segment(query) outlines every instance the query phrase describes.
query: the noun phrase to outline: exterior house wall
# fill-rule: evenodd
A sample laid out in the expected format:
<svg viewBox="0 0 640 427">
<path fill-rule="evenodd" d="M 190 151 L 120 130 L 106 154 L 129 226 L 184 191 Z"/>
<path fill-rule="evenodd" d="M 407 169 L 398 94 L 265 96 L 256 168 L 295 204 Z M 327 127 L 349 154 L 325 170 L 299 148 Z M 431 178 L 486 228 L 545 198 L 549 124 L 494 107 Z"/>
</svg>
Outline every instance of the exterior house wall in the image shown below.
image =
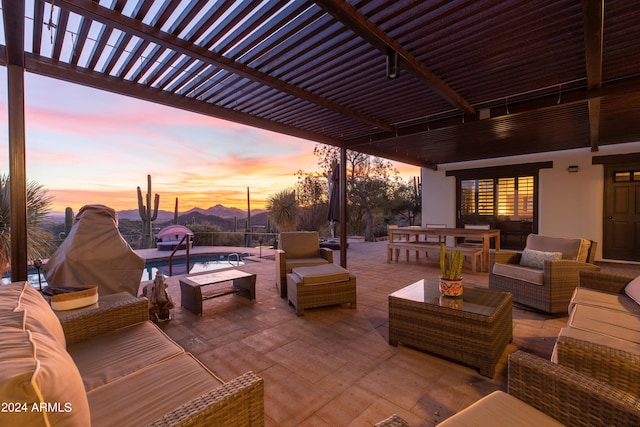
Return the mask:
<svg viewBox="0 0 640 427">
<path fill-rule="evenodd" d="M 602 259 L 603 225 L 604 169 L 603 165 L 592 165 L 592 157 L 640 152 L 640 142 L 602 147 L 598 152 L 591 152 L 589 148 L 512 157 L 439 165 L 437 171 L 423 168 L 421 172 L 422 178 L 422 217 L 423 225 L 431 223 L 445 223 L 449 226 L 456 226 L 456 179 L 452 176 L 446 176 L 446 171 L 490 167 L 538 162 L 553 161 L 553 167 L 549 169 L 541 169 L 539 175 L 538 232 L 541 234 L 562 237 L 576 237 L 587 238 L 598 242 L 596 259 Z M 577 165 L 579 169 L 578 173 L 571 173 L 566 170 L 571 165 Z"/>
</svg>

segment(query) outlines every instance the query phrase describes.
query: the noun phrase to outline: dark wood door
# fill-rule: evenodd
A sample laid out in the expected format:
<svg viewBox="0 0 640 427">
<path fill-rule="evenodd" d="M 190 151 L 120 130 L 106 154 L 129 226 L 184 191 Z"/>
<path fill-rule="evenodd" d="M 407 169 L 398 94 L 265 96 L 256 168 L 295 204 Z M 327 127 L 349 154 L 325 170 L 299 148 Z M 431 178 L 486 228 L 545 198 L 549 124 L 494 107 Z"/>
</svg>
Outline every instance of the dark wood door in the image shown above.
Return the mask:
<svg viewBox="0 0 640 427">
<path fill-rule="evenodd" d="M 640 261 L 640 165 L 618 165 L 605 167 L 605 182 L 604 235 L 603 258 L 610 259 Z"/>
</svg>

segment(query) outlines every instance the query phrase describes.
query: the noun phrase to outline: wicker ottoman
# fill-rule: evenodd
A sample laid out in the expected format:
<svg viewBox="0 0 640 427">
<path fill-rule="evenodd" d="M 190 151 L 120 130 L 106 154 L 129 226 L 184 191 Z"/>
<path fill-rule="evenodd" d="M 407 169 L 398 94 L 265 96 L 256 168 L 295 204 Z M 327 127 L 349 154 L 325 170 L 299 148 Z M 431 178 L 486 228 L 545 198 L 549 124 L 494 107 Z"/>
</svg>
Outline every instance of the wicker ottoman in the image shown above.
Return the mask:
<svg viewBox="0 0 640 427">
<path fill-rule="evenodd" d="M 315 266 L 294 268 L 291 273 L 287 274 L 287 290 L 289 303 L 295 307 L 297 316 L 304 316 L 304 309 L 348 303 L 352 309 L 356 308 L 356 278 L 345 269 L 335 264 L 326 264 Z"/>
</svg>

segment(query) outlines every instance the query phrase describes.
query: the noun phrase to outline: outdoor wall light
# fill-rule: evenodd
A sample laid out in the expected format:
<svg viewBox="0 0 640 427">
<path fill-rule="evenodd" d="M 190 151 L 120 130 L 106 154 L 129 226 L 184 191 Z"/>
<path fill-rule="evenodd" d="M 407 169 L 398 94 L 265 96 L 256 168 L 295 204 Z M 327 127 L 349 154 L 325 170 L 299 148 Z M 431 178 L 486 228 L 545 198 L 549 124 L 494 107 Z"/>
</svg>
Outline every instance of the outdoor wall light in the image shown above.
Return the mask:
<svg viewBox="0 0 640 427">
<path fill-rule="evenodd" d="M 388 79 L 394 79 L 398 76 L 399 72 L 398 61 L 398 55 L 396 51 L 388 49 L 386 56 L 386 75 Z"/>
<path fill-rule="evenodd" d="M 576 165 L 572 165 L 567 168 L 568 172 L 572 173 L 577 172 L 579 171 L 579 167 Z"/>
</svg>

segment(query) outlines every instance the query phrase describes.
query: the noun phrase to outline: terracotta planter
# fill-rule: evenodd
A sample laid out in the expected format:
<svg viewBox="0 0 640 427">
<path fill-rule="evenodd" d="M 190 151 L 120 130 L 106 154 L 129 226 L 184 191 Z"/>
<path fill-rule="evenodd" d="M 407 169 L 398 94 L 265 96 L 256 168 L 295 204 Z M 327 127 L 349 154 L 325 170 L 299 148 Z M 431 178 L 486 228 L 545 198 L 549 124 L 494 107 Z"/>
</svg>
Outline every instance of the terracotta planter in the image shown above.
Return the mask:
<svg viewBox="0 0 640 427">
<path fill-rule="evenodd" d="M 439 284 L 440 291 L 444 296 L 450 296 L 454 297 L 461 296 L 463 292 L 463 287 L 462 278 L 457 279 L 453 280 L 447 279 L 440 277 Z"/>
</svg>

